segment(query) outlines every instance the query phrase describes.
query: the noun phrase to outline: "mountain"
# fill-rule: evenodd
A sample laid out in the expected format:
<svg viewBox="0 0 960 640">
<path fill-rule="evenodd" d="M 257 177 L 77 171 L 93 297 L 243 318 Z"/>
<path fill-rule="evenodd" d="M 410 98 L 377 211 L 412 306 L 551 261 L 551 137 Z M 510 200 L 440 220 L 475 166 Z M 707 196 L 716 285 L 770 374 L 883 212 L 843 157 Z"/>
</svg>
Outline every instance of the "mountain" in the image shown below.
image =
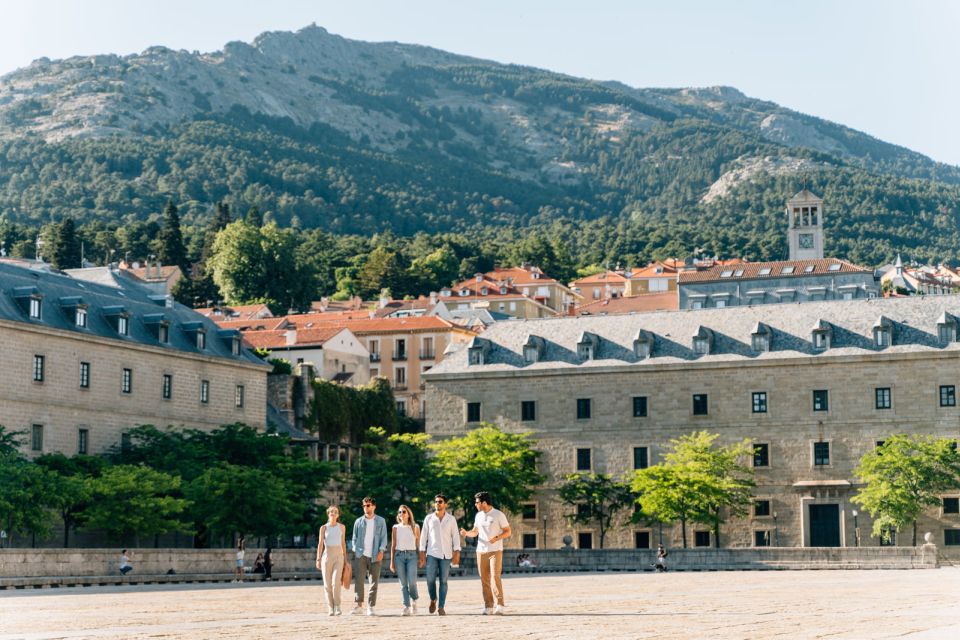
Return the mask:
<svg viewBox="0 0 960 640">
<path fill-rule="evenodd" d="M 846 127 L 746 96 L 734 88 L 644 89 L 456 55 L 419 45 L 350 41 L 313 25 L 296 32 L 265 32 L 252 43 L 233 42 L 211 54 L 154 47 L 130 56 L 103 55 L 37 62 L 0 78 L 0 221 L 38 223 L 71 214 L 81 222 L 122 223 L 158 215 L 167 199 L 177 201 L 186 225 L 199 225 L 209 216 L 212 202 L 227 199 L 240 209 L 255 205 L 280 224 L 350 233 L 468 230 L 479 226 L 525 227 L 556 223 L 613 225 L 625 236 L 599 253 L 688 252 L 696 247 L 728 255 L 778 259 L 784 253 L 782 204 L 804 180 L 827 199 L 830 250 L 857 260 L 880 262 L 899 250 L 920 257 L 957 257 L 960 170 Z"/>
</svg>

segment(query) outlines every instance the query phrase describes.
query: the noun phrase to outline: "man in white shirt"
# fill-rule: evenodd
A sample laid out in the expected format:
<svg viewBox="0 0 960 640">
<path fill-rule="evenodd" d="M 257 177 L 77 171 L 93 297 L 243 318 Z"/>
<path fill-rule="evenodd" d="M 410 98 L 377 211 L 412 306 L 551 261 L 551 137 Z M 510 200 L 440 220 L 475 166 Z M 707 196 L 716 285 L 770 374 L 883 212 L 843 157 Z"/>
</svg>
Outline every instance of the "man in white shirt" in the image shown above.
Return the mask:
<svg viewBox="0 0 960 640">
<path fill-rule="evenodd" d="M 420 566 L 426 565 L 427 586 L 430 599 L 429 612 L 444 616 L 445 612 L 444 606 L 447 593 L 449 573 L 451 564 L 459 564 L 461 547 L 455 517 L 446 511 L 448 503 L 447 497 L 442 494 L 437 494 L 434 501 L 436 510 L 425 518 L 422 526 L 419 544 Z M 437 581 L 439 581 L 439 595 L 437 591 Z"/>
<path fill-rule="evenodd" d="M 461 529 L 461 534 L 467 537 L 478 537 L 477 556 L 484 602 L 483 615 L 489 614 L 504 615 L 504 599 L 501 579 L 503 546 L 503 540 L 511 536 L 511 530 L 505 515 L 493 507 L 489 492 L 482 491 L 475 495 L 475 504 L 478 511 L 475 519 L 474 528 L 469 531 Z"/>
</svg>

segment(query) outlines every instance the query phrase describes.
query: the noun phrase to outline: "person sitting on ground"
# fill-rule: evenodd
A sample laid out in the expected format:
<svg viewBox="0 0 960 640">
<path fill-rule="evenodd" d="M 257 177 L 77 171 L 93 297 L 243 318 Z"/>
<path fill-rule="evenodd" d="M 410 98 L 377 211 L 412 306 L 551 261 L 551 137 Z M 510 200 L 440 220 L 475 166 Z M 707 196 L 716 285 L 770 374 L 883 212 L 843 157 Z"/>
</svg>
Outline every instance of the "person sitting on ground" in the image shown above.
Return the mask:
<svg viewBox="0 0 960 640">
<path fill-rule="evenodd" d="M 265 565 L 264 556 L 262 552 L 257 555 L 255 560 L 253 568 L 252 573 L 261 574 L 265 572 Z"/>
<path fill-rule="evenodd" d="M 122 575 L 125 575 L 131 571 L 132 571 L 133 567 L 130 562 L 130 558 L 128 555 L 127 549 L 122 549 L 121 554 L 119 565 L 119 570 Z"/>
</svg>

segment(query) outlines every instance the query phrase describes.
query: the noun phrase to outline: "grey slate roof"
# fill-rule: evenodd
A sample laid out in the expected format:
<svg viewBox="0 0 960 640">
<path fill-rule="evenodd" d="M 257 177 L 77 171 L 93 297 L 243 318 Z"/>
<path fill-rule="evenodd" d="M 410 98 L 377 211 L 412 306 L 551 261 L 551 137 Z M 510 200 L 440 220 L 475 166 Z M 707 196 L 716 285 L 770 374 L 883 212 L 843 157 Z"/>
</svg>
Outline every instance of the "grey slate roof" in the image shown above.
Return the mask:
<svg viewBox="0 0 960 640">
<path fill-rule="evenodd" d="M 468 365 L 468 349 L 461 349 L 446 356 L 442 362 L 425 374 L 427 380 L 450 374 L 469 375 L 488 372 L 574 370 L 626 365 L 637 367 L 700 362 L 709 363 L 740 362 L 893 353 L 960 351 L 960 342 L 940 344 L 937 321 L 960 315 L 960 296 L 917 296 L 901 298 L 776 304 L 613 316 L 585 316 L 513 321 L 493 324 L 481 337 L 489 345 L 483 365 Z M 583 361 L 577 356 L 577 342 L 586 331 L 600 338 L 595 360 Z M 537 363 L 524 362 L 523 346 L 531 335 L 542 337 L 545 343 L 544 353 Z M 873 330 L 882 316 L 891 322 L 893 345 L 886 347 L 876 347 Z M 641 331 L 651 334 L 654 340 L 651 358 L 637 359 L 633 343 Z M 825 351 L 814 349 L 811 332 L 818 325 L 829 325 L 831 348 Z M 753 351 L 751 338 L 759 323 L 769 329 L 770 352 Z M 713 335 L 709 355 L 694 354 L 693 339 L 704 328 Z"/>
<path fill-rule="evenodd" d="M 239 356 L 233 356 L 229 336 L 213 322 L 181 304 L 171 301 L 167 307 L 164 298 L 156 296 L 148 289 L 121 275 L 114 279 L 115 285 L 102 284 L 106 279 L 98 278 L 96 282 L 78 279 L 54 270 L 26 268 L 0 262 L 0 319 L 92 336 L 121 343 L 133 343 L 207 356 L 219 357 L 241 362 L 263 364 L 261 360 L 243 348 Z M 16 298 L 29 290 L 42 295 L 42 312 L 39 320 L 29 318 L 27 309 Z M 129 316 L 129 336 L 120 336 L 108 317 L 121 309 Z M 87 306 L 87 328 L 76 327 L 72 310 L 78 302 Z M 160 344 L 155 324 L 161 319 L 169 322 L 169 343 Z M 199 327 L 206 328 L 206 350 L 197 349 L 194 331 Z"/>
</svg>

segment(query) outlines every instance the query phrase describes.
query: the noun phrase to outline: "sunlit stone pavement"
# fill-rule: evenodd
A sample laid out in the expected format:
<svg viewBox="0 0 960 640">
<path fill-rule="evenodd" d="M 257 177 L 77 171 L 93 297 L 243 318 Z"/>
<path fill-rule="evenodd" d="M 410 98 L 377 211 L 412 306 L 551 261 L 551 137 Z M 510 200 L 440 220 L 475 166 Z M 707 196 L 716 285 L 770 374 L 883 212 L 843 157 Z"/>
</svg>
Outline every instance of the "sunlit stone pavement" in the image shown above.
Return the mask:
<svg viewBox="0 0 960 640">
<path fill-rule="evenodd" d="M 0 640 L 67 638 L 272 638 L 278 640 L 292 638 L 538 638 L 960 638 L 960 568 L 949 567 L 936 570 L 892 571 L 791 571 L 642 574 L 624 573 L 523 575 L 504 578 L 508 616 L 480 617 L 480 586 L 477 578 L 452 579 L 445 618 L 426 616 L 427 593 L 421 580 L 421 616 L 401 619 L 399 587 L 395 579 L 382 582 L 376 617 L 357 616 L 327 617 L 320 582 L 296 583 L 98 587 L 0 592 Z M 349 610 L 353 601 L 344 598 L 344 610 Z"/>
</svg>

